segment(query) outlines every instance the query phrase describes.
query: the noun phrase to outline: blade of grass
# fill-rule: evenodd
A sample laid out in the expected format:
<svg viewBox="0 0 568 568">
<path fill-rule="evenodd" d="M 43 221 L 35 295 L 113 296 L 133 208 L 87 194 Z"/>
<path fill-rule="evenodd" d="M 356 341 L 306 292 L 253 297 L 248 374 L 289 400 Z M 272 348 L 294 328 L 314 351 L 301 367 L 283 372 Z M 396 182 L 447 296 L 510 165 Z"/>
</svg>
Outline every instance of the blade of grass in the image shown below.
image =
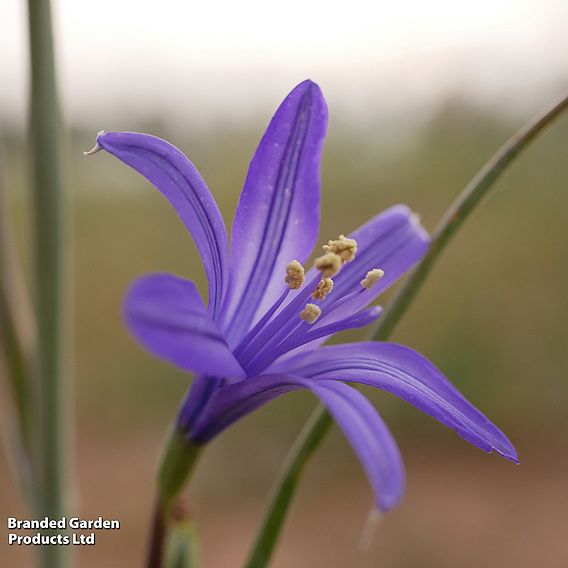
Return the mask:
<svg viewBox="0 0 568 568">
<path fill-rule="evenodd" d="M 2 384 L 3 401 L 2 410 L 6 443 L 16 483 L 22 490 L 31 505 L 34 505 L 34 476 L 31 456 L 32 412 L 30 385 L 30 361 L 33 353 L 34 337 L 31 310 L 24 291 L 24 282 L 16 256 L 8 205 L 5 180 L 1 168 L 3 155 L 0 148 L 0 355 L 2 375 L 6 378 L 6 384 Z"/>
<path fill-rule="evenodd" d="M 507 141 L 466 186 L 442 218 L 432 237 L 431 246 L 428 253 L 408 277 L 386 310 L 372 338 L 376 340 L 384 340 L 389 337 L 415 297 L 439 256 L 459 228 L 504 172 L 543 130 L 557 119 L 568 108 L 568 96 L 566 96 L 530 122 Z M 269 564 L 301 476 L 310 458 L 317 450 L 333 423 L 331 418 L 322 405 L 318 405 L 300 434 L 284 464 L 281 474 L 275 486 L 249 558 L 245 564 L 246 568 L 263 568 Z"/>
<path fill-rule="evenodd" d="M 67 492 L 68 446 L 70 412 L 68 407 L 69 387 L 67 369 L 69 358 L 66 343 L 68 314 L 66 280 L 66 265 L 67 259 L 65 241 L 66 212 L 62 175 L 62 132 L 56 80 L 51 8 L 49 0 L 28 0 L 28 15 L 31 69 L 31 152 L 33 163 L 34 249 L 34 280 L 38 338 L 37 369 L 37 396 L 38 410 L 37 447 L 39 460 L 40 496 L 39 515 L 56 519 L 67 514 Z M 66 566 L 68 546 L 48 546 L 38 548 L 41 565 L 47 568 Z"/>
</svg>

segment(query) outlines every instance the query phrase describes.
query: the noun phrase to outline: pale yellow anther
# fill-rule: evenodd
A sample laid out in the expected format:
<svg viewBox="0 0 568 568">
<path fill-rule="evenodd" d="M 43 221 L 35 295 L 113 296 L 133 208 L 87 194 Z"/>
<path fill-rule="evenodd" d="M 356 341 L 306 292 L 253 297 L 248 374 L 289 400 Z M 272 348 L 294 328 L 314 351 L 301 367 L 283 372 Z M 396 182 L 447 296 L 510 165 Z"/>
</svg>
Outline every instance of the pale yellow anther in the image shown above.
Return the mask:
<svg viewBox="0 0 568 568">
<path fill-rule="evenodd" d="M 353 260 L 357 252 L 357 241 L 346 237 L 342 234 L 338 239 L 328 241 L 328 244 L 323 246 L 324 251 L 328 252 L 332 252 L 340 256 L 343 263 Z"/>
<path fill-rule="evenodd" d="M 361 286 L 366 289 L 371 289 L 384 275 L 384 271 L 376 268 L 366 273 L 366 278 L 361 281 Z"/>
<path fill-rule="evenodd" d="M 328 278 L 338 273 L 341 267 L 342 263 L 341 257 L 335 253 L 329 252 L 317 258 L 314 263 L 315 267 L 321 272 L 323 278 Z"/>
<path fill-rule="evenodd" d="M 321 314 L 321 309 L 316 305 L 311 303 L 307 303 L 304 310 L 300 312 L 300 318 L 310 324 L 315 323 Z"/>
<path fill-rule="evenodd" d="M 297 260 L 293 260 L 286 266 L 286 274 L 285 281 L 289 289 L 299 289 L 304 282 L 305 276 L 305 272 L 303 267 Z"/>
<path fill-rule="evenodd" d="M 316 288 L 312 294 L 312 298 L 315 300 L 324 300 L 327 295 L 332 291 L 334 283 L 331 278 L 322 278 L 318 284 Z"/>
</svg>

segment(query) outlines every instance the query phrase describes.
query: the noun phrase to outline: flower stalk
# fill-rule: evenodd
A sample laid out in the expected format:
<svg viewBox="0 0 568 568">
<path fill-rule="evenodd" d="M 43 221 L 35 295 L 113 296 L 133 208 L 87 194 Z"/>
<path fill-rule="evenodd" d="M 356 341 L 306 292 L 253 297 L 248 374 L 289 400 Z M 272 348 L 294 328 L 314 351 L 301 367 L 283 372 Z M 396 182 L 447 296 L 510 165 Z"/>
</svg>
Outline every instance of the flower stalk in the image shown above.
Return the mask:
<svg viewBox="0 0 568 568">
<path fill-rule="evenodd" d="M 568 96 L 565 96 L 541 114 L 534 118 L 508 140 L 465 187 L 443 216 L 433 234 L 429 250 L 423 259 L 410 274 L 386 310 L 373 336 L 374 340 L 383 340 L 390 336 L 424 282 L 439 256 L 463 223 L 516 158 L 532 143 L 543 130 L 561 116 L 568 108 Z"/>
<path fill-rule="evenodd" d="M 196 524 L 190 513 L 182 502 L 178 502 L 178 506 L 174 512 L 172 525 L 166 548 L 166 557 L 165 564 L 166 568 L 198 568 L 199 564 L 199 555 L 198 536 Z"/>
<path fill-rule="evenodd" d="M 200 453 L 201 447 L 193 443 L 178 429 L 174 428 L 167 442 L 160 466 L 158 478 L 158 497 L 153 516 L 146 568 L 163 568 L 169 528 L 179 495 L 190 479 Z"/>
<path fill-rule="evenodd" d="M 568 108 L 568 96 L 565 96 L 531 121 L 507 141 L 466 186 L 444 215 L 434 233 L 428 253 L 411 273 L 386 309 L 372 338 L 381 342 L 389 337 L 417 294 L 440 255 L 460 227 L 515 159 L 551 124 Z M 319 404 L 314 410 L 288 455 L 274 490 L 245 568 L 263 568 L 267 566 L 274 550 L 300 479 L 311 457 L 317 450 L 333 424 L 332 418 L 323 405 Z"/>
<path fill-rule="evenodd" d="M 276 544 L 294 494 L 301 479 L 302 474 L 309 460 L 315 453 L 333 423 L 330 413 L 320 403 L 312 413 L 294 444 L 287 458 L 269 501 L 267 512 L 260 527 L 256 541 L 249 558 L 245 564 L 245 568 L 255 568 L 263 566 L 267 566 Z"/>
<path fill-rule="evenodd" d="M 55 519 L 66 515 L 68 495 L 68 435 L 70 431 L 68 406 L 69 388 L 67 369 L 69 358 L 66 342 L 68 315 L 67 305 L 65 229 L 66 221 L 65 201 L 62 174 L 62 143 L 61 120 L 57 89 L 50 0 L 28 0 L 28 15 L 31 69 L 31 152 L 33 164 L 34 248 L 34 276 L 38 339 L 37 346 L 37 372 L 36 393 L 38 425 L 35 441 L 39 474 L 40 496 L 37 514 Z M 67 547 L 53 546 L 39 548 L 41 566 L 48 568 L 59 568 L 67 564 Z"/>
<path fill-rule="evenodd" d="M 161 512 L 166 516 L 169 516 L 176 502 L 176 500 L 189 479 L 197 462 L 202 447 L 193 443 L 180 430 L 174 429 L 167 444 L 161 463 L 158 480 L 158 488 Z"/>
</svg>

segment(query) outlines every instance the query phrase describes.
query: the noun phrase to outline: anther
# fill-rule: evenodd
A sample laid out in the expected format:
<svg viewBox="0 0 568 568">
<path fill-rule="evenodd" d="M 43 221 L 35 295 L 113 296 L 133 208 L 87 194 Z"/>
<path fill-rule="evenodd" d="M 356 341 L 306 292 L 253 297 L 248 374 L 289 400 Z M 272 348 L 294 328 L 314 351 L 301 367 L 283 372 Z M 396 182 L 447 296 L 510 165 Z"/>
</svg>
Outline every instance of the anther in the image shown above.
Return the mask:
<svg viewBox="0 0 568 568">
<path fill-rule="evenodd" d="M 371 289 L 384 275 L 384 271 L 376 268 L 366 273 L 366 278 L 361 281 L 361 286 L 366 289 Z"/>
<path fill-rule="evenodd" d="M 311 303 L 307 303 L 304 310 L 300 312 L 300 318 L 310 324 L 315 323 L 321 314 L 321 309 L 316 305 Z"/>
<path fill-rule="evenodd" d="M 305 272 L 303 267 L 297 260 L 293 260 L 286 266 L 286 274 L 285 281 L 289 288 L 294 290 L 300 288 L 304 282 L 305 276 Z"/>
<path fill-rule="evenodd" d="M 312 298 L 315 300 L 324 300 L 327 295 L 332 291 L 334 283 L 331 278 L 322 278 L 318 284 L 316 288 L 312 294 Z"/>
<path fill-rule="evenodd" d="M 346 237 L 342 234 L 338 239 L 328 241 L 328 244 L 323 246 L 324 251 L 337 254 L 341 259 L 343 263 L 353 260 L 357 252 L 357 241 Z"/>
<path fill-rule="evenodd" d="M 333 252 L 329 252 L 317 258 L 314 263 L 315 267 L 322 273 L 322 277 L 327 278 L 332 276 L 338 273 L 341 267 L 342 262 L 341 257 L 337 254 Z"/>
</svg>

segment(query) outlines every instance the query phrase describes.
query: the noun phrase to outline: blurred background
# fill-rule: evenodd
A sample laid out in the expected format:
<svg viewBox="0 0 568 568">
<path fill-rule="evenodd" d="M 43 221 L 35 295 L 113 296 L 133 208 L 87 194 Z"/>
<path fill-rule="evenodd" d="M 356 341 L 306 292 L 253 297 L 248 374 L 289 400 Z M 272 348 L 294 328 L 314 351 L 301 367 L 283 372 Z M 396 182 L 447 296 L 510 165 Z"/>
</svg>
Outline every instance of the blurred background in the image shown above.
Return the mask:
<svg viewBox="0 0 568 568">
<path fill-rule="evenodd" d="M 97 546 L 77 551 L 82 568 L 141 566 L 156 467 L 166 429 L 191 378 L 144 353 L 128 336 L 120 319 L 121 301 L 130 281 L 148 271 L 172 271 L 196 280 L 204 291 L 204 275 L 193 244 L 163 198 L 142 179 L 106 154 L 83 158 L 98 130 L 141 130 L 169 139 L 187 153 L 203 173 L 229 224 L 251 155 L 274 109 L 293 86 L 308 76 L 321 85 L 330 104 L 330 126 L 323 164 L 322 241 L 353 229 L 374 213 L 400 201 L 412 206 L 430 231 L 455 195 L 507 137 L 566 88 L 568 63 L 567 4 L 559 0 L 483 0 L 473 3 L 447 1 L 391 3 L 356 0 L 341 6 L 321 1 L 187 3 L 175 0 L 74 2 L 63 0 L 53 2 L 61 92 L 68 132 L 67 175 L 73 222 L 74 387 L 76 399 L 77 515 L 120 519 L 121 531 L 98 534 Z M 372 547 L 364 553 L 357 545 L 371 504 L 371 491 L 350 449 L 338 431 L 329 437 L 308 471 L 274 561 L 274 568 L 334 566 L 447 567 L 568 565 L 568 444 L 568 326 L 566 228 L 568 208 L 568 119 L 563 118 L 519 160 L 451 245 L 393 338 L 425 353 L 513 440 L 520 454 L 520 467 L 469 446 L 450 431 L 385 393 L 368 391 L 398 440 L 408 468 L 408 491 L 403 505 L 382 521 Z M 307 394 L 291 394 L 271 404 L 223 434 L 206 451 L 189 494 L 200 527 L 205 568 L 240 566 L 250 544 L 274 475 L 315 401 Z M 29 168 L 26 129 L 28 63 L 25 5 L 19 0 L 2 0 L 0 7 L 0 115 L 3 182 L 7 189 L 24 268 L 29 269 Z M 3 453 L 0 459 L 0 517 L 25 516 Z M 2 533 L 0 566 L 31 566 L 30 549 L 9 547 Z"/>
</svg>

